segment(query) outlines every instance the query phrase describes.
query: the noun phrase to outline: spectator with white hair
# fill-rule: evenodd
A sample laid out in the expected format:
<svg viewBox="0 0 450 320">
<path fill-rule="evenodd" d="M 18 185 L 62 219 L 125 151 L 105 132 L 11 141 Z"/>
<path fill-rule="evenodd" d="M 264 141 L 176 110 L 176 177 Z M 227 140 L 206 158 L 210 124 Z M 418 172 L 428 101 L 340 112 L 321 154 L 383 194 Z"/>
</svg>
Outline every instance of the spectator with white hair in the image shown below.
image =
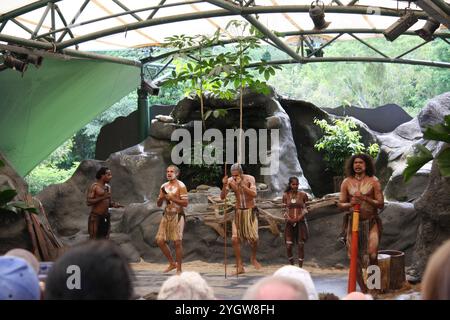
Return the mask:
<svg viewBox="0 0 450 320">
<path fill-rule="evenodd" d="M 183 272 L 180 274 L 169 277 L 163 284 L 159 292 L 157 299 L 160 300 L 215 300 L 214 291 L 200 274 L 196 272 Z"/>
<path fill-rule="evenodd" d="M 308 300 L 319 300 L 318 295 L 314 284 L 310 274 L 307 270 L 294 266 L 290 265 L 286 265 L 277 270 L 273 275 L 276 276 L 281 276 L 293 279 L 301 283 L 305 288 L 307 292 L 308 296 Z"/>
<path fill-rule="evenodd" d="M 308 300 L 308 294 L 304 285 L 300 282 L 289 277 L 281 276 L 268 276 L 260 280 L 247 289 L 242 299 L 245 300 Z"/>
</svg>

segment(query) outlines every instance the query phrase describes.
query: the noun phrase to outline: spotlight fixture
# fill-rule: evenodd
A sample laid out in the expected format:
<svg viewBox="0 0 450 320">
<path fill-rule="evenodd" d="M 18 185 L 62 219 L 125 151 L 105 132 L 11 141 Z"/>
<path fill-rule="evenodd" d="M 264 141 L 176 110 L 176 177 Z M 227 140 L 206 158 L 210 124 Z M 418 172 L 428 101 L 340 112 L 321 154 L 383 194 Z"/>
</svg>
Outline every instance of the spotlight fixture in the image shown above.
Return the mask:
<svg viewBox="0 0 450 320">
<path fill-rule="evenodd" d="M 325 21 L 324 4 L 322 1 L 313 1 L 311 4 L 309 11 L 309 15 L 313 22 L 315 26 L 313 30 L 320 30 L 325 29 L 329 26 L 331 22 L 329 22 Z"/>
<path fill-rule="evenodd" d="M 423 39 L 427 41 L 430 41 L 434 39 L 433 33 L 439 28 L 440 24 L 438 21 L 430 17 L 425 24 L 421 29 L 415 31 L 416 35 L 417 34 Z"/>
<path fill-rule="evenodd" d="M 148 82 L 147 80 L 142 80 L 141 83 L 141 90 L 143 90 L 149 94 L 151 95 L 158 96 L 160 88 L 152 82 Z"/>
<path fill-rule="evenodd" d="M 30 63 L 34 65 L 38 68 L 42 65 L 43 57 L 41 56 L 36 55 L 32 54 L 28 54 L 26 57 L 27 64 L 28 63 Z"/>
<path fill-rule="evenodd" d="M 23 74 L 26 70 L 28 66 L 26 62 L 23 61 L 16 58 L 9 54 L 8 54 L 4 56 L 4 65 L 9 68 L 16 70 L 22 73 L 23 76 Z"/>
<path fill-rule="evenodd" d="M 383 34 L 387 40 L 392 41 L 393 41 L 406 31 L 413 25 L 418 21 L 418 19 L 414 13 L 410 11 L 408 12 L 407 12 L 403 15 L 393 24 L 384 31 Z"/>
</svg>

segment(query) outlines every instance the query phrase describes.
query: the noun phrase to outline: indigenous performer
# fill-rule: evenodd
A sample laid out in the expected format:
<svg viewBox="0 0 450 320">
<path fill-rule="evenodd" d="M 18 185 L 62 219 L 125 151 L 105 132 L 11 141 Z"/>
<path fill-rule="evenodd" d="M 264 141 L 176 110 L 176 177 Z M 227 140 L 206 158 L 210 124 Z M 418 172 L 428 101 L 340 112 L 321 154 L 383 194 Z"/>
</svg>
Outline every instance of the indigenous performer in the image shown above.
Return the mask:
<svg viewBox="0 0 450 320">
<path fill-rule="evenodd" d="M 222 181 L 223 185 L 221 193 L 221 199 L 225 199 L 230 188 L 234 193 L 236 198 L 235 215 L 232 224 L 232 243 L 236 258 L 236 274 L 240 274 L 245 272 L 241 256 L 240 248 L 240 244 L 242 240 L 248 241 L 251 247 L 251 262 L 257 270 L 262 267 L 256 258 L 257 245 L 259 237 L 258 234 L 258 218 L 255 198 L 257 196 L 255 180 L 253 176 L 244 174 L 241 165 L 237 164 L 233 164 L 230 169 L 232 177 L 225 176 Z"/>
<path fill-rule="evenodd" d="M 289 177 L 289 183 L 283 195 L 282 201 L 284 205 L 283 214 L 286 220 L 285 231 L 285 239 L 288 259 L 291 265 L 294 265 L 293 247 L 295 243 L 297 243 L 298 249 L 298 263 L 299 267 L 303 267 L 304 253 L 304 243 L 308 240 L 309 232 L 305 215 L 307 214 L 306 204 L 308 197 L 306 193 L 298 190 L 299 184 L 299 179 L 296 177 Z"/>
<path fill-rule="evenodd" d="M 177 274 L 182 273 L 182 244 L 183 232 L 185 224 L 185 216 L 183 208 L 188 206 L 188 195 L 186 187 L 184 183 L 177 179 L 179 175 L 180 171 L 178 167 L 174 165 L 170 165 L 166 171 L 166 176 L 168 181 L 161 186 L 159 195 L 157 202 L 158 207 L 162 206 L 163 202 L 166 202 L 166 206 L 159 227 L 156 237 L 156 241 L 161 250 L 168 260 L 169 261 L 169 265 L 164 272 L 168 272 L 174 269 L 177 269 Z M 173 241 L 175 246 L 175 251 L 176 263 L 174 260 L 167 244 L 168 241 Z"/>
<path fill-rule="evenodd" d="M 365 268 L 369 265 L 378 265 L 378 248 L 382 231 L 382 225 L 381 220 L 378 215 L 378 210 L 384 208 L 384 198 L 379 180 L 375 176 L 375 168 L 372 158 L 366 154 L 358 154 L 351 157 L 346 164 L 346 178 L 341 185 L 340 196 L 338 206 L 341 210 L 346 211 L 351 210 L 355 204 L 360 204 L 359 230 L 357 272 L 357 280 L 362 292 L 367 293 L 367 287 L 363 280 L 361 267 Z M 347 228 L 347 242 L 348 254 L 350 258 L 352 223 L 352 218 L 350 218 Z"/>
<path fill-rule="evenodd" d="M 92 207 L 89 217 L 88 224 L 88 230 L 90 239 L 109 239 L 110 229 L 110 214 L 109 209 L 110 207 L 119 208 L 124 207 L 118 203 L 111 200 L 111 188 L 109 184 L 112 178 L 112 174 L 109 168 L 105 167 L 101 167 L 96 174 L 97 181 L 90 186 L 87 193 L 87 205 Z"/>
</svg>

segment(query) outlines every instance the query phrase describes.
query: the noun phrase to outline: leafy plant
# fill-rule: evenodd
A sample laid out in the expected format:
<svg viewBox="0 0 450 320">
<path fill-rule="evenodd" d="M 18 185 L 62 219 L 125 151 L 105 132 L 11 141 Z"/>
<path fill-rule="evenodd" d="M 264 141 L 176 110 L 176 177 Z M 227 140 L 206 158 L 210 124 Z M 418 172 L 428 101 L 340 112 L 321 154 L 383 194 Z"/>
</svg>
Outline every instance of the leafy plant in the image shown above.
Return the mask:
<svg viewBox="0 0 450 320">
<path fill-rule="evenodd" d="M 14 201 L 14 198 L 18 195 L 16 190 L 8 188 L 0 191 L 0 213 L 17 213 L 23 210 L 29 211 L 37 214 L 38 213 L 37 209 L 33 207 L 29 207 L 25 202 L 21 201 Z M 0 160 L 0 168 L 5 166 L 4 162 Z"/>
<path fill-rule="evenodd" d="M 164 46 L 177 48 L 181 50 L 193 47 L 198 47 L 197 51 L 190 53 L 181 54 L 177 57 L 182 57 L 183 59 L 172 72 L 172 78 L 166 81 L 164 85 L 172 86 L 176 86 L 182 83 L 188 83 L 187 96 L 193 93 L 200 98 L 201 116 L 204 129 L 205 127 L 204 102 L 203 97 L 205 90 L 211 89 L 212 84 L 210 76 L 216 66 L 208 48 L 217 42 L 220 36 L 220 29 L 211 37 L 204 35 L 187 36 L 183 34 L 165 38 L 166 41 Z"/>
<path fill-rule="evenodd" d="M 52 164 L 42 164 L 38 166 L 26 176 L 26 180 L 29 185 L 30 192 L 33 196 L 37 194 L 49 185 L 54 184 L 63 183 L 72 176 L 79 164 L 79 162 L 74 162 L 69 169 L 61 169 L 56 166 Z"/>
<path fill-rule="evenodd" d="M 361 136 L 353 119 L 347 118 L 332 120 L 333 124 L 330 124 L 325 120 L 314 119 L 314 123 L 317 125 L 323 130 L 324 134 L 316 143 L 314 146 L 318 151 L 322 151 L 324 154 L 324 159 L 328 168 L 336 175 L 343 175 L 345 160 L 354 154 L 366 152 L 368 153 L 373 157 L 377 157 L 379 150 L 378 144 L 371 144 L 367 149 L 361 141 Z"/>
<path fill-rule="evenodd" d="M 416 172 L 424 165 L 431 160 L 436 159 L 438 166 L 443 177 L 450 177 L 450 148 L 448 147 L 443 150 L 435 159 L 430 150 L 420 144 L 416 144 L 416 155 L 407 158 L 407 166 L 403 172 L 404 180 L 405 182 L 409 181 Z M 423 134 L 423 138 L 430 140 L 440 141 L 450 143 L 450 115 L 446 115 L 444 119 L 443 123 L 428 127 Z"/>
</svg>

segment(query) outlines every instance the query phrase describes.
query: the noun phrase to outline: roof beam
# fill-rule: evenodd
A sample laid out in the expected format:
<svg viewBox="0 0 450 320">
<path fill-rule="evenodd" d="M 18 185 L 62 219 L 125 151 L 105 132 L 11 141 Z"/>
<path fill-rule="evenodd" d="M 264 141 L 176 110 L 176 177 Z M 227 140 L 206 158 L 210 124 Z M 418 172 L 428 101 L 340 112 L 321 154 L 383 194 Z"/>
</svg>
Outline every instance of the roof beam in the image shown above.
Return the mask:
<svg viewBox="0 0 450 320">
<path fill-rule="evenodd" d="M 69 49 L 65 49 L 58 52 L 60 54 L 72 57 L 88 59 L 104 61 L 139 67 L 143 66 L 140 61 L 137 61 L 120 58 L 92 53 Z M 54 48 L 53 44 L 34 40 L 29 39 L 25 39 L 7 35 L 0 34 L 0 41 L 11 43 L 30 48 L 45 50 L 41 53 L 44 56 L 52 53 L 47 51 L 53 51 Z M 35 50 L 34 54 L 41 54 L 36 51 Z"/>
<path fill-rule="evenodd" d="M 268 38 L 278 47 L 294 59 L 301 61 L 302 58 L 293 50 L 286 44 L 282 41 L 271 31 L 254 17 L 251 15 L 243 15 L 243 17 Z M 240 8 L 236 6 L 222 0 L 206 0 L 210 3 L 223 8 L 237 14 L 241 12 Z"/>
<path fill-rule="evenodd" d="M 153 6 L 129 11 L 130 12 L 122 12 L 101 17 L 93 19 L 80 22 L 76 24 L 76 27 L 86 25 L 100 21 L 106 20 L 122 16 L 145 11 L 153 10 L 154 13 L 156 9 L 160 10 L 159 9 L 178 6 L 197 3 L 203 2 L 203 0 L 194 0 L 196 1 L 177 2 L 164 5 Z M 61 32 L 67 29 L 70 35 L 70 30 L 66 23 L 63 23 L 65 27 L 55 30 L 55 32 Z M 51 34 L 50 31 L 49 33 L 42 34 L 36 37 L 38 38 L 43 37 Z"/>
<path fill-rule="evenodd" d="M 329 62 L 362 62 L 385 63 L 402 64 L 415 65 L 419 65 L 433 67 L 446 68 L 450 68 L 450 63 L 446 62 L 440 62 L 419 60 L 405 59 L 386 58 L 376 57 L 317 57 L 313 58 L 303 58 L 301 62 L 299 62 L 293 59 L 279 60 L 274 60 L 265 62 L 265 64 L 272 65 L 294 64 L 299 63 L 306 64 L 306 63 Z M 254 63 L 247 66 L 250 68 L 258 67 L 262 63 Z"/>
<path fill-rule="evenodd" d="M 82 4 L 80 8 L 75 15 L 69 25 L 69 27 L 73 25 L 81 14 L 86 7 L 90 0 L 85 0 L 83 4 Z M 61 42 L 62 40 L 68 32 L 67 29 L 65 32 L 64 30 L 58 39 L 57 42 Z"/>
<path fill-rule="evenodd" d="M 413 2 L 421 8 L 431 17 L 443 24 L 450 30 L 450 6 L 441 0 L 417 0 Z"/>
<path fill-rule="evenodd" d="M 55 3 L 63 0 L 42 0 L 40 1 L 34 2 L 30 4 L 16 9 L 4 14 L 0 15 L 0 22 L 14 18 L 15 18 L 21 15 L 41 8 L 47 6 L 48 3 Z"/>
<path fill-rule="evenodd" d="M 127 7 L 118 0 L 111 0 L 115 3 L 121 8 L 136 19 L 138 21 L 142 21 L 143 19 L 138 16 L 138 15 L 134 13 Z"/>
<path fill-rule="evenodd" d="M 34 39 L 39 31 L 47 16 L 50 9 L 53 4 L 52 3 L 48 3 L 43 14 L 34 31 L 31 36 L 32 39 Z"/>
<path fill-rule="evenodd" d="M 147 17 L 147 21 L 148 20 L 152 19 L 161 7 L 166 1 L 167 0 L 161 0 L 159 4 L 158 3 L 158 7 L 153 10 L 151 14 Z"/>
<path fill-rule="evenodd" d="M 226 10 L 220 10 L 207 11 L 168 16 L 132 23 L 126 25 L 114 27 L 95 32 L 64 41 L 56 45 L 59 49 L 69 47 L 80 43 L 123 32 L 151 26 L 184 21 L 216 17 L 229 16 L 236 15 L 236 13 Z M 234 10 L 239 10 L 242 15 L 273 13 L 292 12 L 309 12 L 310 6 L 300 5 L 274 6 L 263 6 L 245 7 L 241 8 L 225 2 L 225 4 L 230 6 Z M 367 13 L 367 6 L 356 6 L 352 7 L 342 6 L 325 6 L 326 12 L 334 13 L 363 14 Z M 390 16 L 399 17 L 400 13 L 396 9 L 388 8 L 380 8 L 380 15 L 385 16 Z M 426 19 L 429 17 L 421 11 L 414 11 L 419 19 Z"/>
<path fill-rule="evenodd" d="M 297 31 L 281 32 L 277 33 L 278 36 L 283 37 L 299 35 L 313 35 L 326 33 L 327 34 L 345 34 L 349 33 L 356 34 L 362 33 L 375 34 L 379 34 L 383 33 L 384 29 L 330 29 L 328 30 L 307 30 Z M 153 57 L 152 56 L 145 58 L 141 59 L 141 63 L 146 63 L 159 60 L 166 58 L 175 54 L 191 52 L 199 49 L 199 46 L 193 46 L 193 47 L 177 50 L 170 51 Z M 236 42 L 238 40 L 232 39 L 228 39 L 219 41 L 211 46 L 215 46 L 224 45 Z M 440 38 L 445 41 L 446 38 L 450 39 L 450 33 L 446 32 L 439 32 L 434 34 L 435 37 Z M 412 31 L 403 33 L 403 35 L 408 35 L 417 37 L 419 36 Z"/>
</svg>

